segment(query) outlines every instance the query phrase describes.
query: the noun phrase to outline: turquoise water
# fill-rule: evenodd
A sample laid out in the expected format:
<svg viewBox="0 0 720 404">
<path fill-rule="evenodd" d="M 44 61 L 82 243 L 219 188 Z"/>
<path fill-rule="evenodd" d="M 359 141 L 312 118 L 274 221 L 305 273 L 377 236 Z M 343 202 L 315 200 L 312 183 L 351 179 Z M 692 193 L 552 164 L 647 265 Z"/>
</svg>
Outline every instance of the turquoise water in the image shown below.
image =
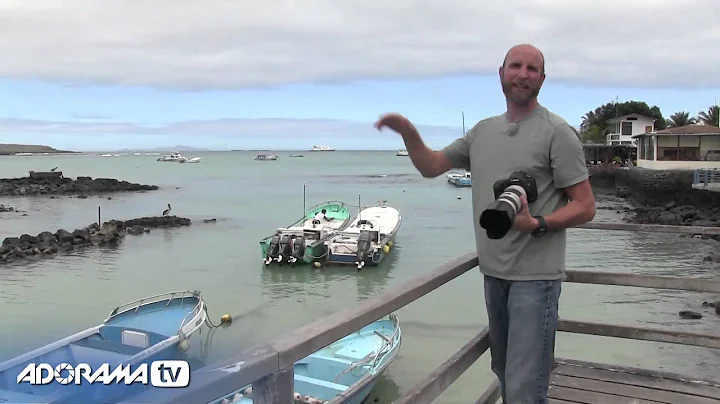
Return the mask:
<svg viewBox="0 0 720 404">
<path fill-rule="evenodd" d="M 0 203 L 24 210 L 28 214 L 0 213 L 0 238 L 63 228 L 70 231 L 96 221 L 99 205 L 103 221 L 157 215 L 170 203 L 174 214 L 193 219 L 193 226 L 127 237 L 117 249 L 95 249 L 21 266 L 0 266 L 0 359 L 5 359 L 101 322 L 115 306 L 138 298 L 179 289 L 201 289 L 215 324 L 225 312 L 235 316 L 233 326 L 215 331 L 210 350 L 211 359 L 227 357 L 257 343 L 341 309 L 348 308 L 399 283 L 404 282 L 474 248 L 470 190 L 451 188 L 443 177 L 425 180 L 417 173 L 407 157 L 396 157 L 394 152 L 305 152 L 304 158 L 288 158 L 289 152 L 281 152 L 279 161 L 254 161 L 255 152 L 184 153 L 204 158 L 200 164 L 157 163 L 156 156 L 49 156 L 0 158 L 1 177 L 26 176 L 29 170 L 46 170 L 56 166 L 67 176 L 109 177 L 161 186 L 158 191 L 87 198 L 0 198 Z M 303 214 L 303 182 L 307 191 L 306 206 L 332 199 L 367 205 L 383 199 L 401 211 L 403 221 L 393 254 L 380 267 L 363 269 L 331 267 L 322 272 L 307 268 L 263 268 L 258 241 L 279 227 L 292 223 Z M 475 269 L 398 312 L 404 336 L 401 352 L 371 396 L 385 404 L 414 385 L 471 339 L 486 323 L 481 274 Z M 714 242 L 668 235 L 582 230 L 570 231 L 567 260 L 570 269 L 715 277 L 718 265 L 701 262 L 704 254 L 718 245 Z M 700 303 L 719 296 L 643 289 L 566 284 L 561 295 L 562 318 L 712 333 L 720 326 L 720 317 L 700 309 Z M 717 352 L 708 349 L 560 334 L 555 355 L 669 370 L 710 377 L 720 362 Z M 451 404 L 473 402 L 490 381 L 489 352 L 435 402 Z M 706 316 L 699 320 L 679 320 L 678 311 L 687 309 L 702 311 Z M 596 220 L 619 221 L 616 211 L 600 209 Z M 617 202 L 600 195 L 599 206 Z M 201 223 L 205 218 L 217 218 L 215 223 Z"/>
</svg>

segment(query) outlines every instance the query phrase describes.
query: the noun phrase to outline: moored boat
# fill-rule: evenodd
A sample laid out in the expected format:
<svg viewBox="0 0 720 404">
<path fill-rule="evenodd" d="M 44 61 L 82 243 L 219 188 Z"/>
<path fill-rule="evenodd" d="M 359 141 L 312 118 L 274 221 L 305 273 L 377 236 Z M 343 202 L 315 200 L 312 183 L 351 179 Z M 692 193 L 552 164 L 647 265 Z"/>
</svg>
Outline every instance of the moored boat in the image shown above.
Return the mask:
<svg viewBox="0 0 720 404">
<path fill-rule="evenodd" d="M 401 149 L 397 151 L 396 156 L 409 156 L 409 152 L 405 149 Z"/>
<path fill-rule="evenodd" d="M 24 354 L 0 363 L 0 402 L 17 403 L 52 403 L 107 402 L 115 397 L 124 395 L 134 388 L 145 389 L 143 384 L 128 386 L 118 379 L 118 384 L 90 383 L 87 379 L 81 380 L 83 368 L 85 378 L 98 375 L 106 380 L 125 375 L 125 383 L 132 379 L 128 371 L 135 371 L 137 367 L 155 360 L 170 360 L 187 358 L 191 337 L 200 330 L 207 320 L 207 309 L 199 291 L 179 291 L 147 297 L 116 307 L 103 323 Z M 61 364 L 64 370 L 50 379 L 47 384 L 37 383 L 35 370 L 37 365 L 46 365 L 56 370 Z M 58 382 L 56 378 L 69 376 L 80 379 L 65 385 Z"/>
<path fill-rule="evenodd" d="M 324 241 L 335 232 L 343 229 L 348 225 L 351 218 L 348 206 L 339 201 L 327 201 L 313 207 L 300 219 L 291 225 L 286 227 L 277 229 L 274 235 L 263 238 L 260 243 L 263 262 L 267 265 L 276 262 L 280 264 L 287 263 L 294 265 L 299 264 L 309 264 L 323 259 L 326 254 Z M 332 220 L 319 219 L 315 217 L 325 209 L 324 216 Z"/>
<path fill-rule="evenodd" d="M 448 181 L 449 183 L 457 187 L 470 187 L 472 184 L 471 174 L 472 173 L 468 172 L 463 175 L 453 176 L 451 179 L 449 176 Z"/>
<path fill-rule="evenodd" d="M 279 156 L 272 154 L 262 154 L 256 156 L 255 160 L 262 161 L 274 161 L 279 159 Z"/>
<path fill-rule="evenodd" d="M 398 354 L 403 339 L 398 318 L 395 314 L 390 314 L 296 362 L 294 366 L 294 388 L 293 403 L 300 404 L 329 403 L 360 404 L 365 401 L 376 384 L 378 378 L 387 368 Z M 207 404 L 253 404 L 251 386 L 244 386 L 221 397 Z"/>
<path fill-rule="evenodd" d="M 326 242 L 328 251 L 328 263 L 341 264 L 355 264 L 359 270 L 366 266 L 377 266 L 388 255 L 392 248 L 402 221 L 399 211 L 395 208 L 386 205 L 386 201 L 380 201 L 380 205 L 363 209 L 359 213 L 350 226 L 336 233 Z"/>
</svg>

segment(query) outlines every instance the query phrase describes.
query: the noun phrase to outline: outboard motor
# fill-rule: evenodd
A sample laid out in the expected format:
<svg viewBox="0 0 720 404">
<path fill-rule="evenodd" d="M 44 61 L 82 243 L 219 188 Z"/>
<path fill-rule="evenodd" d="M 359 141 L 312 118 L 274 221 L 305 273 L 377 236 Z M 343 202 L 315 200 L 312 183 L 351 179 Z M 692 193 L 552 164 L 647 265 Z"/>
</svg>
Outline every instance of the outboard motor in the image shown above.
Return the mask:
<svg viewBox="0 0 720 404">
<path fill-rule="evenodd" d="M 281 239 L 279 245 L 279 254 L 275 261 L 281 264 L 290 257 L 291 253 L 291 248 L 292 248 L 291 244 L 290 235 L 285 234 Z"/>
<path fill-rule="evenodd" d="M 293 239 L 291 243 L 291 256 L 289 257 L 289 261 L 295 268 L 295 264 L 298 260 L 302 260 L 305 254 L 306 245 L 305 244 L 305 240 L 303 236 L 298 237 Z"/>
<path fill-rule="evenodd" d="M 364 266 L 367 255 L 371 248 L 371 231 L 364 230 L 359 233 L 357 244 L 357 251 L 356 260 L 357 270 L 360 271 Z"/>
<path fill-rule="evenodd" d="M 267 252 L 267 255 L 264 261 L 265 265 L 269 265 L 279 254 L 279 249 L 280 235 L 276 234 L 272 236 Z"/>
</svg>

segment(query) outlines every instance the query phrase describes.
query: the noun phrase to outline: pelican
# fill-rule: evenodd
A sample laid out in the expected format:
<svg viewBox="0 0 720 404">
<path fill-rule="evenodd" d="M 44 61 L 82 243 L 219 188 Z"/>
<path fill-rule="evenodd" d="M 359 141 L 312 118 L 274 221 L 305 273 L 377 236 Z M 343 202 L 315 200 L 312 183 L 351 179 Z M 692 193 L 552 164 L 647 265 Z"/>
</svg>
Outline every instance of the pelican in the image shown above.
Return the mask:
<svg viewBox="0 0 720 404">
<path fill-rule="evenodd" d="M 164 216 L 168 215 L 171 211 L 171 207 L 169 203 L 168 205 L 168 209 L 164 210 L 162 213 L 163 217 Z"/>
<path fill-rule="evenodd" d="M 49 171 L 53 172 L 56 171 L 58 168 L 59 167 L 55 167 Z"/>
</svg>

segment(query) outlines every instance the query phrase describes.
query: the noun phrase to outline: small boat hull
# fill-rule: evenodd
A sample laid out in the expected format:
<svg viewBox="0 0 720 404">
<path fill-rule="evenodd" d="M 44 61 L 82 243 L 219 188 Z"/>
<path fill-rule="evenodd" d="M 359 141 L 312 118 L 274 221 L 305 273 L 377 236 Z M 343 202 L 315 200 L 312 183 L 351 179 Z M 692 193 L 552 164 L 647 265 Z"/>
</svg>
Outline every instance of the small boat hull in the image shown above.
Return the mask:
<svg viewBox="0 0 720 404">
<path fill-rule="evenodd" d="M 189 353 L 190 339 L 207 321 L 207 310 L 199 292 L 181 291 L 152 296 L 122 305 L 113 310 L 105 321 L 101 324 L 6 361 L 0 364 L 0 402 L 54 403 L 103 402 L 143 391 L 147 386 L 140 384 L 126 385 L 122 384 L 116 385 L 90 384 L 84 379 L 82 384 L 73 383 L 65 385 L 53 381 L 49 384 L 30 384 L 24 377 L 26 368 L 30 363 L 47 364 L 53 367 L 66 363 L 75 368 L 82 364 L 89 365 L 93 373 L 107 363 L 111 373 L 118 366 L 136 366 L 156 360 L 186 359 Z M 21 383 L 17 383 L 18 376 L 23 378 Z"/>
<path fill-rule="evenodd" d="M 295 363 L 294 368 L 294 403 L 307 403 L 311 398 L 323 403 L 333 400 L 345 404 L 361 404 L 366 400 L 377 383 L 377 379 L 387 368 L 397 356 L 402 342 L 402 332 L 396 315 L 392 314 L 380 319 Z M 237 390 L 220 397 L 208 404 L 238 403 L 243 404 L 253 404 L 251 386 L 245 386 Z"/>
</svg>

